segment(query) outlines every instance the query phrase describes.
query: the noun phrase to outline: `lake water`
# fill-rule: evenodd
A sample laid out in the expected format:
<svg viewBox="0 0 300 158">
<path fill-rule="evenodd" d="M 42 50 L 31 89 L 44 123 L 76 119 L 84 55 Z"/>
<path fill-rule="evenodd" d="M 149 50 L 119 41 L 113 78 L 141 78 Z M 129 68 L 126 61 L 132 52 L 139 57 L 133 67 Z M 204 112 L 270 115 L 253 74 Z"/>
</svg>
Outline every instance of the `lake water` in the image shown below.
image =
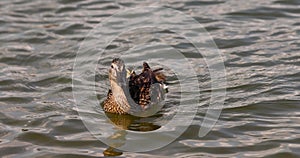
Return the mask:
<svg viewBox="0 0 300 158">
<path fill-rule="evenodd" d="M 0 2 L 0 126 L 0 157 L 101 157 L 109 155 L 123 157 L 300 157 L 300 4 L 299 0 L 251 0 L 245 1 L 239 0 L 175 1 L 136 1 L 130 0 L 122 1 L 70 0 L 12 0 Z M 96 98 L 99 103 L 104 100 L 109 87 L 107 72 L 111 59 L 121 53 L 128 67 L 140 69 L 143 61 L 148 61 L 152 67 L 163 67 L 168 79 L 169 87 L 164 108 L 154 116 L 141 118 L 131 116 L 107 115 L 116 126 L 117 132 L 108 138 L 114 141 L 126 140 L 134 142 L 139 140 L 138 134 L 147 134 L 167 127 L 167 137 L 174 140 L 170 144 L 158 149 L 144 152 L 122 151 L 114 148 L 122 147 L 122 143 L 111 147 L 99 140 L 95 132 L 98 128 L 101 135 L 105 136 L 109 122 L 103 115 L 100 105 L 90 102 L 95 96 L 87 100 L 83 106 L 78 106 L 78 99 L 73 93 L 72 83 L 81 83 L 96 86 Z M 158 6 L 176 10 L 179 14 L 183 14 L 193 18 L 205 28 L 221 54 L 226 73 L 226 87 L 217 87 L 227 89 L 223 107 L 213 107 L 215 111 L 222 110 L 221 114 L 211 131 L 203 137 L 198 137 L 199 128 L 208 111 L 213 91 L 208 65 L 220 64 L 205 61 L 205 56 L 197 54 L 193 45 L 170 30 L 134 27 L 146 18 L 151 17 L 151 13 L 121 12 L 129 8 L 142 8 L 148 6 Z M 86 61 L 82 52 L 87 52 L 97 56 L 101 42 L 122 28 L 135 28 L 122 33 L 112 41 L 90 70 L 73 80 L 72 76 L 77 69 L 75 61 Z M 194 71 L 184 67 L 183 61 L 167 53 L 179 51 L 194 67 Z M 143 142 L 135 147 L 163 141 L 164 137 L 154 137 Z M 188 74 L 196 73 L 179 82 L 180 77 L 185 76 L 177 72 L 187 69 Z M 113 14 L 122 13 L 105 27 L 102 26 Z M 161 24 L 175 26 L 172 22 L 178 20 L 178 16 L 172 15 L 169 21 Z M 170 127 L 166 124 L 173 121 L 176 114 L 182 112 L 176 124 Z M 197 105 L 195 110 L 179 111 L 180 107 L 186 107 L 190 105 Z M 83 86 L 82 94 L 90 94 L 95 90 Z M 186 126 L 186 118 L 195 112 L 190 126 Z M 199 29 L 185 24 L 180 29 Z M 204 34 L 186 34 L 186 36 L 197 37 Z M 167 12 L 161 18 L 170 16 L 173 12 Z M 198 84 L 192 84 L 191 79 L 198 80 Z M 182 131 L 179 136 L 171 132 Z M 170 43 L 167 45 L 159 45 L 164 42 Z M 96 40 L 88 37 L 97 36 Z M 199 104 L 194 104 L 195 97 Z M 93 126 L 92 132 L 88 124 Z M 162 19 L 152 19 L 156 22 Z M 127 20 L 133 23 L 127 24 Z"/>
</svg>

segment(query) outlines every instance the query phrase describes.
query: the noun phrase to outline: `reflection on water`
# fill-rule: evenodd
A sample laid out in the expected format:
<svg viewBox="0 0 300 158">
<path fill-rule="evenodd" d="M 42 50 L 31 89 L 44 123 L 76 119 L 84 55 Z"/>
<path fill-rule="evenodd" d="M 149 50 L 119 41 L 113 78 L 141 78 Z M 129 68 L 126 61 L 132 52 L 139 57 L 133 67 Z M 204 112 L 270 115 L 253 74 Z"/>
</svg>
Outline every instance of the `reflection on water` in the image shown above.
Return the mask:
<svg viewBox="0 0 300 158">
<path fill-rule="evenodd" d="M 99 157 L 113 155 L 123 157 L 262 157 L 300 157 L 299 142 L 299 94 L 300 83 L 299 79 L 300 45 L 299 0 L 268 0 L 264 1 L 254 0 L 243 1 L 231 0 L 221 1 L 217 0 L 199 1 L 190 0 L 180 1 L 165 1 L 158 3 L 148 0 L 144 1 L 126 0 L 128 1 L 57 0 L 41 1 L 14 0 L 10 1 L 0 1 L 0 121 L 0 157 Z M 149 6 L 154 3 L 160 5 L 176 9 L 194 18 L 207 29 L 224 55 L 224 59 L 227 75 L 227 97 L 222 114 L 212 131 L 206 136 L 202 138 L 198 137 L 199 126 L 197 122 L 202 120 L 210 101 L 211 90 L 209 73 L 204 59 L 200 56 L 195 56 L 189 52 L 195 51 L 193 47 L 166 30 L 158 31 L 160 35 L 173 42 L 172 45 L 188 58 L 190 62 L 198 64 L 197 75 L 200 85 L 200 103 L 194 123 L 178 138 L 172 143 L 161 149 L 142 153 L 126 152 L 119 151 L 101 142 L 89 133 L 78 114 L 72 95 L 72 74 L 74 59 L 81 43 L 89 31 L 105 19 L 118 11 L 132 7 L 138 7 Z M 126 137 L 124 131 L 129 130 L 142 133 L 162 129 L 172 117 L 180 98 L 178 78 L 166 68 L 170 83 L 170 87 L 165 108 L 155 116 L 148 118 L 139 118 L 131 116 L 107 115 L 111 124 L 119 131 L 108 137 L 116 140 L 115 147 L 119 146 Z M 107 50 L 107 56 L 121 51 L 132 43 L 128 43 L 130 36 L 123 36 L 124 41 L 113 42 Z M 147 49 L 141 49 L 140 56 L 149 52 L 168 51 L 168 48 L 148 45 Z M 99 69 L 99 80 L 106 80 L 107 68 Z M 152 63 L 162 63 L 165 61 L 157 57 Z M 119 18 L 123 20 L 134 15 L 125 15 Z M 99 86 L 107 91 L 108 83 Z M 132 36 L 143 36 L 138 32 L 133 32 Z M 183 122 L 173 128 L 182 129 Z M 108 64 L 110 60 L 108 56 L 104 62 L 103 65 Z M 137 66 L 141 63 L 131 63 L 131 66 Z M 118 26 L 106 31 L 115 31 Z M 106 96 L 100 95 L 99 101 Z M 185 98 L 184 103 L 188 103 L 189 99 Z M 99 129 L 106 128 L 99 125 Z M 162 42 L 158 40 L 149 42 Z"/>
<path fill-rule="evenodd" d="M 153 124 L 150 117 L 148 117 L 146 121 L 141 118 L 135 116 L 129 115 L 120 115 L 116 114 L 106 113 L 107 116 L 112 123 L 117 127 L 124 130 L 141 131 L 141 132 L 152 131 L 157 129 L 161 127 L 158 125 Z M 152 117 L 153 119 L 153 116 Z"/>
<path fill-rule="evenodd" d="M 142 132 L 153 131 L 161 127 L 152 123 L 148 120 L 149 121 L 142 121 L 142 118 L 137 117 L 130 115 L 122 115 L 116 114 L 106 113 L 107 116 L 111 122 L 112 123 L 118 128 L 117 132 L 107 138 L 111 141 L 116 143 L 112 144 L 109 144 L 112 146 L 110 146 L 102 153 L 106 156 L 118 156 L 122 154 L 123 153 L 114 148 L 117 148 L 123 146 L 125 141 L 126 141 L 126 134 L 125 130 L 139 131 Z"/>
<path fill-rule="evenodd" d="M 108 147 L 103 153 L 104 156 L 118 156 L 122 155 L 122 152 L 116 151 L 117 150 L 111 147 Z"/>
</svg>

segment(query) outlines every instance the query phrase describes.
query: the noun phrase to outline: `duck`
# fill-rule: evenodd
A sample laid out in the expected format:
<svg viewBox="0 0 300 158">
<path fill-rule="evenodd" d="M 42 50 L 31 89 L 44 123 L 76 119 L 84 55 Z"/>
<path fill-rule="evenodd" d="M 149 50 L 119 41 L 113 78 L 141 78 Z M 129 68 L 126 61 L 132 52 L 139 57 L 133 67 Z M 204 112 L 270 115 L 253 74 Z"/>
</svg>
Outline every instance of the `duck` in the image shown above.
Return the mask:
<svg viewBox="0 0 300 158">
<path fill-rule="evenodd" d="M 161 72 L 164 68 L 160 68 L 153 70 L 151 68 L 147 62 L 143 62 L 143 66 L 142 71 L 139 75 L 135 71 L 126 69 L 125 64 L 123 60 L 119 58 L 114 58 L 111 63 L 108 73 L 109 78 L 110 88 L 104 101 L 102 105 L 104 111 L 109 113 L 120 114 L 132 114 L 145 111 L 153 106 L 152 102 L 154 101 L 156 103 L 161 102 L 164 98 L 165 93 L 168 92 L 166 84 L 166 76 Z"/>
</svg>

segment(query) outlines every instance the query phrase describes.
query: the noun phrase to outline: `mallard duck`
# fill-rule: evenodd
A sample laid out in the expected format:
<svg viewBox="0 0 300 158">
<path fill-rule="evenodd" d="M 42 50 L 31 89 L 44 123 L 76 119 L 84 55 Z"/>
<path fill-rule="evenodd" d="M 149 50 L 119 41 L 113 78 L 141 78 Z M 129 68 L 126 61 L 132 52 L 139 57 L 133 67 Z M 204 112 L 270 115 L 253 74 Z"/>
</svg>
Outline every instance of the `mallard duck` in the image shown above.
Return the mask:
<svg viewBox="0 0 300 158">
<path fill-rule="evenodd" d="M 106 100 L 103 103 L 103 107 L 104 111 L 112 113 L 123 114 L 132 113 L 136 111 L 143 111 L 148 109 L 151 104 L 150 104 L 153 99 L 157 101 L 164 99 L 164 92 L 161 90 L 166 89 L 165 83 L 166 79 L 165 75 L 161 72 L 162 68 L 152 70 L 148 64 L 148 63 L 144 62 L 142 71 L 140 74 L 136 74 L 134 71 L 130 71 L 125 68 L 124 61 L 118 58 L 112 60 L 111 66 L 109 69 L 109 78 L 111 90 L 110 88 L 108 92 Z M 156 86 L 152 86 L 155 84 Z M 155 93 L 152 92 L 155 91 Z"/>
</svg>

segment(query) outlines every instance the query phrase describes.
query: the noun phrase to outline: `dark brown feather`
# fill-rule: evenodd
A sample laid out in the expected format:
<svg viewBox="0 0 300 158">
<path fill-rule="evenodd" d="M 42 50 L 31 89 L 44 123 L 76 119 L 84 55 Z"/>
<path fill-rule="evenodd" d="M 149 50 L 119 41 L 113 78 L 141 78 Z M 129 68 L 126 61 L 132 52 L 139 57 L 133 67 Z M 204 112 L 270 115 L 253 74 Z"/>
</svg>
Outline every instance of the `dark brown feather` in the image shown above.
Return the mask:
<svg viewBox="0 0 300 158">
<path fill-rule="evenodd" d="M 137 75 L 133 72 L 130 77 L 129 81 L 129 85 L 130 93 L 133 99 L 136 103 L 140 105 L 144 108 L 147 104 L 149 104 L 151 100 L 150 93 L 150 89 L 151 85 L 157 83 L 161 83 L 165 82 L 165 77 L 162 72 L 158 72 L 162 70 L 162 68 L 157 69 L 153 71 L 152 70 L 149 65 L 145 62 L 143 64 L 143 69 L 141 74 Z"/>
<path fill-rule="evenodd" d="M 145 61 L 143 64 L 143 69 L 141 73 L 137 75 L 135 72 L 131 72 L 129 79 L 129 91 L 132 98 L 135 102 L 137 104 L 138 104 L 143 108 L 150 103 L 151 99 L 150 93 L 150 89 L 152 84 L 159 83 L 163 84 L 166 80 L 166 79 L 165 75 L 161 72 L 159 71 L 164 70 L 161 68 L 153 70 L 150 67 Z M 116 102 L 111 90 L 109 90 L 107 96 L 106 100 L 103 103 L 103 107 L 104 111 L 112 113 L 125 114 L 129 111 L 125 111 L 127 110 L 121 108 Z M 115 59 L 114 58 L 113 63 L 119 63 L 117 62 L 121 59 Z"/>
</svg>

